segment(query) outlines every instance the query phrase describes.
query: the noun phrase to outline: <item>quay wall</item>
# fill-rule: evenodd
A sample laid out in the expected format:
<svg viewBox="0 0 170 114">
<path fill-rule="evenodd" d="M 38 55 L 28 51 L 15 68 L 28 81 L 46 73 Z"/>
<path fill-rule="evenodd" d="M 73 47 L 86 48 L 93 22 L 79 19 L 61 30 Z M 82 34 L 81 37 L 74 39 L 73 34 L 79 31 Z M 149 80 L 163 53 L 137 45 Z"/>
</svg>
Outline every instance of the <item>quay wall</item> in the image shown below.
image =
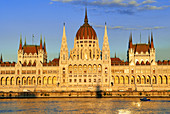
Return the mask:
<svg viewBox="0 0 170 114">
<path fill-rule="evenodd" d="M 143 97 L 156 98 L 170 98 L 170 92 L 168 91 L 121 91 L 123 92 L 117 91 L 58 91 L 54 92 L 0 92 L 0 98 L 139 98 Z"/>
</svg>

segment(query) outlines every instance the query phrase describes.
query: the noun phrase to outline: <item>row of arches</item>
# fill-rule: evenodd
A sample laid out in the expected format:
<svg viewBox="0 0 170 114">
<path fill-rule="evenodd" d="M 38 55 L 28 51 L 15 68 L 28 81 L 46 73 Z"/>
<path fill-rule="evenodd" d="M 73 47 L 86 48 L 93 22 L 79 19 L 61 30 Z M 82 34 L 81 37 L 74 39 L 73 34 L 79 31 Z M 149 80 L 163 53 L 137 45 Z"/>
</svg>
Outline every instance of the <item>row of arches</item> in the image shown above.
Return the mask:
<svg viewBox="0 0 170 114">
<path fill-rule="evenodd" d="M 75 65 L 77 64 L 73 65 L 70 64 L 68 67 L 69 73 L 74 73 L 72 72 L 77 73 L 83 73 L 81 72 L 85 73 L 89 72 L 87 73 L 98 73 L 96 72 L 101 73 L 102 69 L 102 65 L 101 64 L 97 65 L 96 64 L 92 65 L 93 64 L 85 65 L 87 64 L 81 65 Z"/>
<path fill-rule="evenodd" d="M 74 49 L 73 50 L 71 53 L 71 59 L 77 60 L 76 59 L 78 60 L 81 59 L 87 59 L 85 60 L 90 59 L 99 59 L 100 55 L 100 50 L 98 49 L 84 49 L 84 48 L 80 50 Z M 94 46 L 94 44 L 89 44 L 90 47 Z M 82 44 L 81 46 L 83 46 Z"/>
<path fill-rule="evenodd" d="M 21 77 L 23 78 L 18 77 L 16 78 L 12 77 L 8 77 L 4 78 L 6 77 L 1 77 L 0 80 L 0 85 L 54 85 L 58 84 L 58 80 L 56 76 L 51 76 L 47 77 L 45 76 L 41 78 L 40 76 L 36 78 L 35 76 L 31 77 Z"/>
<path fill-rule="evenodd" d="M 159 75 L 160 76 L 152 76 L 154 77 L 148 76 L 135 76 L 137 77 L 133 76 L 129 77 L 130 76 L 112 76 L 114 81 L 114 84 L 168 84 L 168 77 L 167 76 L 163 76 Z"/>
</svg>

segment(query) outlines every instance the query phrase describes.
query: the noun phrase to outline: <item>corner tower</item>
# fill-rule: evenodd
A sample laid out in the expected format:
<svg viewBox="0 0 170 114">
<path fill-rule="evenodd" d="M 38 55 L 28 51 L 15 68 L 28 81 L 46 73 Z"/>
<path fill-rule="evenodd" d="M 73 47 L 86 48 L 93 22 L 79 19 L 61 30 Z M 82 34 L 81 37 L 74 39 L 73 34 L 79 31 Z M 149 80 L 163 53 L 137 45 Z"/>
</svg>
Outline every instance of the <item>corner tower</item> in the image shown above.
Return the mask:
<svg viewBox="0 0 170 114">
<path fill-rule="evenodd" d="M 133 44 L 132 41 L 132 32 L 129 39 L 129 43 L 128 54 L 127 53 L 128 57 L 127 57 L 130 64 L 131 65 L 140 65 L 140 64 L 142 65 L 147 64 L 147 65 L 151 64 L 155 65 L 156 64 L 155 61 L 155 50 L 153 40 L 153 35 L 151 32 L 151 43 L 150 41 L 150 37 L 149 35 L 148 42 L 149 43 L 141 43 Z"/>
</svg>

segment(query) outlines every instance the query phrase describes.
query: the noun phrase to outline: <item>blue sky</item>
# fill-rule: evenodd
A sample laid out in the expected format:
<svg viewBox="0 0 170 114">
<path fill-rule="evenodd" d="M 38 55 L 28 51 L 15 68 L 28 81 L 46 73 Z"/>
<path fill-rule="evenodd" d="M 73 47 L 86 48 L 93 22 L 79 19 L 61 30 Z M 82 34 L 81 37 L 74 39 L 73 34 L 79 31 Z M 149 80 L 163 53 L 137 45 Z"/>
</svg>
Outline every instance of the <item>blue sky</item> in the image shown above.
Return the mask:
<svg viewBox="0 0 170 114">
<path fill-rule="evenodd" d="M 104 31 L 104 25 L 106 21 L 107 23 L 110 48 L 112 57 L 116 53 L 121 59 L 126 60 L 127 51 L 128 43 L 130 32 L 134 33 L 133 34 L 133 43 L 140 43 L 140 32 L 141 34 L 141 43 L 148 43 L 148 36 L 153 30 L 154 38 L 154 42 L 156 50 L 156 59 L 159 60 L 170 59 L 170 18 L 170 0 L 0 0 L 0 53 L 2 53 L 5 61 L 17 61 L 17 51 L 19 46 L 19 42 L 20 34 L 22 34 L 23 42 L 24 42 L 26 36 L 27 44 L 32 44 L 32 33 L 35 37 L 34 44 L 39 44 L 40 37 L 41 33 L 46 40 L 46 43 L 48 56 L 48 60 L 58 57 L 60 49 L 61 43 L 63 22 L 67 23 L 66 24 L 66 31 L 68 46 L 69 50 L 73 48 L 74 40 L 75 35 L 79 28 L 84 22 L 84 12 L 85 6 L 87 6 L 88 12 L 89 23 L 93 26 L 97 34 L 99 41 L 100 48 L 102 48 L 103 39 Z"/>
</svg>

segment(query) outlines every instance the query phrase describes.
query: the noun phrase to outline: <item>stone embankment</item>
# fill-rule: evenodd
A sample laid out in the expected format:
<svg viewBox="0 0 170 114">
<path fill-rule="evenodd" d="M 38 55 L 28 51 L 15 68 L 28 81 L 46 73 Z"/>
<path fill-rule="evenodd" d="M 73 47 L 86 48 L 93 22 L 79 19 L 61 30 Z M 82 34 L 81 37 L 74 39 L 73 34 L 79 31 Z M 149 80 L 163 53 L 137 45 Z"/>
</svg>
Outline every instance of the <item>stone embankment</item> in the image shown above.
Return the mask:
<svg viewBox="0 0 170 114">
<path fill-rule="evenodd" d="M 70 92 L 62 91 L 56 91 L 54 92 L 0 92 L 0 96 L 1 100 L 3 98 L 139 98 L 143 97 L 156 98 L 170 98 L 170 91 L 120 91 L 97 91 L 99 92 L 93 91 L 94 92 L 90 91 L 68 91 Z"/>
</svg>

